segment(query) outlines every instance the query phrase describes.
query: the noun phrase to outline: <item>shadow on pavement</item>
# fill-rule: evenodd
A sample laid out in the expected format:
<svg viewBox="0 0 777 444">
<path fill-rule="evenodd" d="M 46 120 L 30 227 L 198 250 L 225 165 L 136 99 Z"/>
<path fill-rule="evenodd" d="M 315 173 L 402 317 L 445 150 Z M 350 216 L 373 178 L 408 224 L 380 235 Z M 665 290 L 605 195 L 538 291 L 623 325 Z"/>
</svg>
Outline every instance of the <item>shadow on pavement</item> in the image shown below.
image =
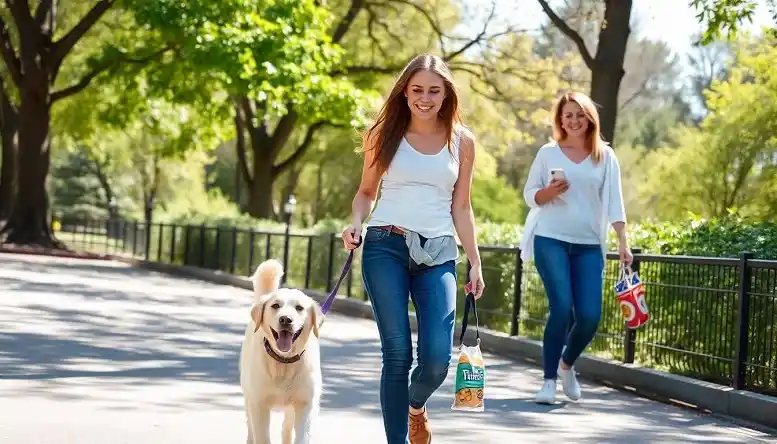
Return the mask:
<svg viewBox="0 0 777 444">
<path fill-rule="evenodd" d="M 248 291 L 193 280 L 172 278 L 157 273 L 96 261 L 76 263 L 14 261 L 2 256 L 0 262 L 0 375 L 0 395 L 7 400 L 17 396 L 38 396 L 71 401 L 98 400 L 106 403 L 106 408 L 122 410 L 136 409 L 139 400 L 172 409 L 209 408 L 242 411 L 242 397 L 239 386 L 238 357 L 251 299 Z M 554 441 L 639 443 L 668 442 L 746 442 L 745 436 L 719 434 L 728 424 L 719 420 L 598 386 L 584 384 L 585 402 L 540 406 L 532 401 L 541 380 L 540 369 L 487 354 L 486 412 L 451 412 L 456 351 L 446 384 L 428 401 L 435 435 L 447 443 L 472 442 L 472 436 L 488 435 L 527 439 L 531 442 L 546 442 L 542 434 L 553 433 Z M 322 331 L 324 392 L 322 411 L 348 411 L 379 418 L 380 345 L 373 322 L 346 318 L 335 315 Z M 565 400 L 559 389 L 559 401 Z"/>
</svg>

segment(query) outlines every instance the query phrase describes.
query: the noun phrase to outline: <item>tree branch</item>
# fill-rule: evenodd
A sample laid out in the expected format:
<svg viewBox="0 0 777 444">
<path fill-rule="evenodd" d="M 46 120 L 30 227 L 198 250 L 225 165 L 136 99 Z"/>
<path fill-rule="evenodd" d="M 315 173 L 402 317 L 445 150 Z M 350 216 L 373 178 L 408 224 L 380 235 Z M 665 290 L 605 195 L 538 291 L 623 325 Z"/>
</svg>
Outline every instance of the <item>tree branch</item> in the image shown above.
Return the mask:
<svg viewBox="0 0 777 444">
<path fill-rule="evenodd" d="M 100 64 L 86 74 L 76 83 L 70 86 L 60 90 L 52 92 L 51 99 L 52 104 L 57 101 L 65 98 L 84 90 L 98 76 L 102 73 L 116 66 L 120 63 L 145 64 L 159 57 L 173 48 L 171 47 L 165 47 L 147 56 L 139 58 L 135 58 L 126 56 L 122 56 Z"/>
<path fill-rule="evenodd" d="M 321 128 L 330 122 L 320 121 L 310 125 L 307 130 L 304 138 L 293 154 L 292 154 L 286 159 L 273 167 L 273 177 L 285 171 L 301 158 L 309 148 L 313 140 L 315 133 Z"/>
<path fill-rule="evenodd" d="M 593 69 L 594 60 L 587 48 L 583 39 L 578 32 L 574 30 L 561 18 L 553 11 L 546 0 L 537 0 L 546 14 L 557 28 L 574 42 L 578 48 L 581 56 L 589 69 Z"/>
<path fill-rule="evenodd" d="M 366 0 L 352 0 L 349 9 L 338 24 L 332 36 L 332 43 L 338 44 L 342 39 L 350 28 L 359 12 L 363 9 L 366 3 Z"/>
<path fill-rule="evenodd" d="M 35 22 L 39 28 L 43 28 L 44 22 L 46 19 L 53 6 L 53 0 L 40 0 L 35 15 Z"/>
<path fill-rule="evenodd" d="M 22 83 L 23 78 L 22 75 L 21 62 L 12 45 L 7 26 L 4 20 L 0 16 L 0 52 L 11 77 L 17 88 L 20 88 Z"/>
<path fill-rule="evenodd" d="M 287 112 L 278 122 L 272 134 L 268 147 L 271 151 L 270 155 L 272 159 L 278 154 L 288 141 L 297 122 L 299 116 L 293 107 L 289 107 Z"/>
<path fill-rule="evenodd" d="M 64 59 L 78 42 L 106 12 L 112 7 L 116 0 L 100 0 L 70 31 L 57 41 L 52 44 L 52 64 L 53 70 L 52 83 Z"/>
</svg>

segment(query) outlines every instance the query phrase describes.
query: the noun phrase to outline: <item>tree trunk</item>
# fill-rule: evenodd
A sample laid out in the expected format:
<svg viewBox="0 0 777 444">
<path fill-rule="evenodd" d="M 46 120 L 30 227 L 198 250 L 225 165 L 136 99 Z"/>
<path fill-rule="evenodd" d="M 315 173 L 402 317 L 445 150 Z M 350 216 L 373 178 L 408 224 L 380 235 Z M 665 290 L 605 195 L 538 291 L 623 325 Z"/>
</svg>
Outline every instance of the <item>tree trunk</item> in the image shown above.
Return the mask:
<svg viewBox="0 0 777 444">
<path fill-rule="evenodd" d="M 2 149 L 2 166 L 0 172 L 0 220 L 5 220 L 10 216 L 15 195 L 17 179 L 18 161 L 17 157 L 18 153 L 17 140 L 18 117 L 15 110 L 6 97 L 2 97 L 2 119 L 0 119 L 0 134 Z"/>
<path fill-rule="evenodd" d="M 46 189 L 46 180 L 49 174 L 50 160 L 50 141 L 49 137 L 50 125 L 49 91 L 45 81 L 38 88 L 30 87 L 23 89 L 19 115 L 18 142 L 18 184 L 11 215 L 3 230 L 6 235 L 5 242 L 10 243 L 60 248 L 65 247 L 55 239 L 48 220 L 49 201 Z"/>
<path fill-rule="evenodd" d="M 247 206 L 248 213 L 255 218 L 266 219 L 275 219 L 276 215 L 274 206 L 273 191 L 275 178 L 273 171 L 273 159 L 259 156 L 258 154 L 266 154 L 266 151 L 262 151 L 254 149 L 253 176 Z"/>
<path fill-rule="evenodd" d="M 632 6 L 632 1 L 616 0 L 608 0 L 606 5 L 605 18 L 599 36 L 596 53 L 591 70 L 592 77 L 590 94 L 591 98 L 599 107 L 601 130 L 602 137 L 609 143 L 613 143 L 614 139 L 617 117 L 619 88 L 625 73 L 623 68 L 630 32 L 630 18 Z"/>
</svg>

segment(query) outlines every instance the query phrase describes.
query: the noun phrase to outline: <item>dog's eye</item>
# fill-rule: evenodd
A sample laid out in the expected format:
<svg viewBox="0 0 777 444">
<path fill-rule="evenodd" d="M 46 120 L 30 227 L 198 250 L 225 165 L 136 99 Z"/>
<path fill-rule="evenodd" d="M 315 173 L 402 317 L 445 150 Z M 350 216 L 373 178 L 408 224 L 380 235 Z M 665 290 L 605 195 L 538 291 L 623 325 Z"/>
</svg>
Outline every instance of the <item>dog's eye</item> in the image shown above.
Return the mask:
<svg viewBox="0 0 777 444">
<path fill-rule="evenodd" d="M 304 311 L 303 310 L 304 308 L 300 305 L 298 305 L 295 307 L 298 312 Z"/>
<path fill-rule="evenodd" d="M 275 309 L 279 309 L 280 308 L 280 304 L 276 302 L 277 303 L 272 304 L 271 308 Z"/>
</svg>

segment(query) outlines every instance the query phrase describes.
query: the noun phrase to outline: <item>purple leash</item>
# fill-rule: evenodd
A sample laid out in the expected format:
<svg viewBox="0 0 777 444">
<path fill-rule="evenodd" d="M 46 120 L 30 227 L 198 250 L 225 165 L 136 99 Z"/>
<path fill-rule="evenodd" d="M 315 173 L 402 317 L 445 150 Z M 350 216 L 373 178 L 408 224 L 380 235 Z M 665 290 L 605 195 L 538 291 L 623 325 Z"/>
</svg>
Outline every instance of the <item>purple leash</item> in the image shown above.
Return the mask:
<svg viewBox="0 0 777 444">
<path fill-rule="evenodd" d="M 333 289 L 331 291 L 327 298 L 321 306 L 322 313 L 325 314 L 328 312 L 336 296 L 340 286 L 343 281 L 350 270 L 352 263 L 355 250 L 351 250 L 347 259 L 342 269 L 341 274 Z"/>
</svg>

